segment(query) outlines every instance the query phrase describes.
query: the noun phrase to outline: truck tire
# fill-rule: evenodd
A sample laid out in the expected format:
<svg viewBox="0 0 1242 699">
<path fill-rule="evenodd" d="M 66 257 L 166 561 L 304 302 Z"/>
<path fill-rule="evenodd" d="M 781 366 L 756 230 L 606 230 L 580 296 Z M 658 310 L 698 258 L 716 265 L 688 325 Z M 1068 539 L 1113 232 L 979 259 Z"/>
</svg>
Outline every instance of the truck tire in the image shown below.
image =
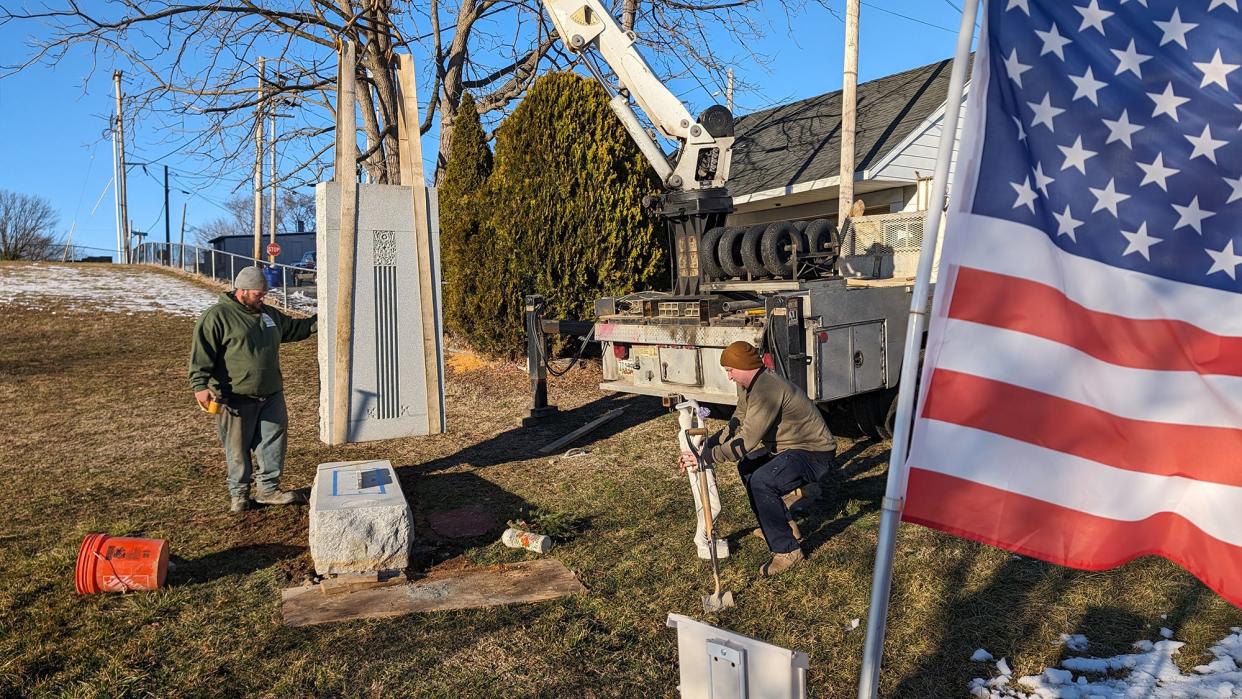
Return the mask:
<svg viewBox="0 0 1242 699">
<path fill-rule="evenodd" d="M 717 261 L 727 277 L 744 277 L 746 273 L 741 253 L 742 239 L 746 229 L 739 227 L 728 227 L 720 238 L 717 249 Z"/>
<path fill-rule="evenodd" d="M 793 224 L 800 233 L 805 231 L 811 221 L 803 220 L 795 221 Z"/>
<path fill-rule="evenodd" d="M 840 241 L 837 229 L 834 223 L 827 219 L 816 219 L 808 224 L 805 230 L 809 251 L 813 253 L 831 252 L 835 254 L 839 251 Z"/>
<path fill-rule="evenodd" d="M 868 394 L 854 397 L 852 401 L 855 419 L 860 429 L 868 438 L 882 440 L 892 440 L 895 424 L 895 415 L 898 390 L 894 389 L 881 389 Z"/>
<path fill-rule="evenodd" d="M 791 222 L 778 222 L 770 225 L 765 231 L 760 241 L 760 255 L 766 270 L 776 278 L 792 278 L 794 273 L 793 264 L 793 250 L 796 249 L 799 256 L 804 256 L 806 252 L 806 242 L 802 235 Z"/>
<path fill-rule="evenodd" d="M 744 268 L 752 278 L 761 278 L 771 276 L 763 263 L 759 249 L 760 241 L 768 227 L 767 224 L 759 224 L 747 228 L 742 238 L 741 247 L 741 254 Z"/>
<path fill-rule="evenodd" d="M 699 267 L 706 279 L 711 280 L 718 280 L 725 277 L 725 272 L 717 258 L 720 239 L 726 229 L 722 227 L 716 227 L 709 230 L 704 234 L 699 247 Z"/>
</svg>

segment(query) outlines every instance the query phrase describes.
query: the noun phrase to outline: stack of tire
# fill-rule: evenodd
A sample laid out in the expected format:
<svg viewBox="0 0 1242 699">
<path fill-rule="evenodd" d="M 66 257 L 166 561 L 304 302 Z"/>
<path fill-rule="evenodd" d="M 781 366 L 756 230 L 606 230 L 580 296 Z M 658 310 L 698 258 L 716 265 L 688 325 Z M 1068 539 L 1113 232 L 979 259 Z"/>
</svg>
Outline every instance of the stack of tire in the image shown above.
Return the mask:
<svg viewBox="0 0 1242 699">
<path fill-rule="evenodd" d="M 827 261 L 831 264 L 839 250 L 839 237 L 835 223 L 826 219 L 817 219 L 810 221 L 786 221 L 742 227 L 719 227 L 710 229 L 704 234 L 699 247 L 700 268 L 709 280 L 746 279 L 792 279 L 794 274 L 794 250 L 800 258 L 813 253 L 831 253 Z"/>
</svg>

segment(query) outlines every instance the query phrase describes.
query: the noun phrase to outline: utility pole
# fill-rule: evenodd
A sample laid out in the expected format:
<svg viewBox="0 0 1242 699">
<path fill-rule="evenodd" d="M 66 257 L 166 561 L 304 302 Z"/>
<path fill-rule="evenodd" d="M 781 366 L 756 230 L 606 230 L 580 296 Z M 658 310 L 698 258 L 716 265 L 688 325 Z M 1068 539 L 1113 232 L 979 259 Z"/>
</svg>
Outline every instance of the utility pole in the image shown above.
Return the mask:
<svg viewBox="0 0 1242 699">
<path fill-rule="evenodd" d="M 115 134 L 118 156 L 117 179 L 116 184 L 119 201 L 119 217 L 121 228 L 118 234 L 123 246 L 120 261 L 130 263 L 131 231 L 127 208 L 126 163 L 125 158 L 121 83 L 122 71 L 116 70 L 113 75 L 115 92 L 116 108 L 116 115 Z"/>
<path fill-rule="evenodd" d="M 114 120 L 111 128 L 112 136 L 112 149 L 114 173 L 112 183 L 114 194 L 114 209 L 116 230 L 115 241 L 118 263 L 124 263 L 124 246 L 122 241 L 123 221 L 121 212 L 120 201 L 118 147 L 118 134 Z"/>
<path fill-rule="evenodd" d="M 256 102 L 255 129 L 255 164 L 253 182 L 254 188 L 253 237 L 253 258 L 257 260 L 261 259 L 261 240 L 262 226 L 263 154 L 264 118 L 264 97 L 265 59 L 260 57 L 258 67 L 258 98 Z"/>
<path fill-rule="evenodd" d="M 842 101 L 841 141 L 840 156 L 838 228 L 843 227 L 853 205 L 854 196 L 856 111 L 856 92 L 858 72 L 858 36 L 860 5 L 860 0 L 847 0 L 846 28 Z"/>
<path fill-rule="evenodd" d="M 275 243 L 277 232 L 277 187 L 276 164 L 276 126 L 277 114 L 274 104 L 270 111 L 270 128 L 268 144 L 269 156 L 269 181 L 270 185 L 269 202 L 269 243 Z M 275 263 L 276 255 L 269 255 L 269 263 Z"/>
<path fill-rule="evenodd" d="M 726 100 L 726 106 L 732 115 L 734 108 L 734 72 L 732 68 L 728 68 L 727 73 Z"/>
<path fill-rule="evenodd" d="M 171 264 L 171 250 L 169 196 L 169 170 L 167 165 L 163 165 L 164 203 L 166 249 L 168 250 L 169 258 L 168 263 Z"/>
</svg>

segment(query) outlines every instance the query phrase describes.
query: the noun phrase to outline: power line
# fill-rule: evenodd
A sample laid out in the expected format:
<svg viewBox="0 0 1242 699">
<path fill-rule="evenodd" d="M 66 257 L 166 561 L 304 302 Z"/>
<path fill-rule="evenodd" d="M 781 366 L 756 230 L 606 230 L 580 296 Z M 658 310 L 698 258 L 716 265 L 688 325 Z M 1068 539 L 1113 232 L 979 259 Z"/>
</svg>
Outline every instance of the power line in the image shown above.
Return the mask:
<svg viewBox="0 0 1242 699">
<path fill-rule="evenodd" d="M 906 15 L 884 8 L 869 2 L 861 2 L 861 4 L 891 15 L 898 17 L 927 26 L 951 33 L 956 35 L 958 31 L 948 28 Z"/>
</svg>

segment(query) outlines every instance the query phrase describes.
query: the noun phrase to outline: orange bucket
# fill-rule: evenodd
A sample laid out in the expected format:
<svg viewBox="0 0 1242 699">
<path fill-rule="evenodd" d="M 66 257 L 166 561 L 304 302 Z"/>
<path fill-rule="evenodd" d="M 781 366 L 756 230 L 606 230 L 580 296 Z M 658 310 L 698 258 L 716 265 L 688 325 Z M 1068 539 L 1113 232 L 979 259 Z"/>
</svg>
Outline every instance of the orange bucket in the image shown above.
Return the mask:
<svg viewBox="0 0 1242 699">
<path fill-rule="evenodd" d="M 167 575 L 169 552 L 166 540 L 122 537 L 112 537 L 102 533 L 93 533 L 86 536 L 80 548 L 75 569 L 75 584 L 78 594 L 89 594 L 110 591 L 153 590 L 163 586 Z"/>
</svg>

